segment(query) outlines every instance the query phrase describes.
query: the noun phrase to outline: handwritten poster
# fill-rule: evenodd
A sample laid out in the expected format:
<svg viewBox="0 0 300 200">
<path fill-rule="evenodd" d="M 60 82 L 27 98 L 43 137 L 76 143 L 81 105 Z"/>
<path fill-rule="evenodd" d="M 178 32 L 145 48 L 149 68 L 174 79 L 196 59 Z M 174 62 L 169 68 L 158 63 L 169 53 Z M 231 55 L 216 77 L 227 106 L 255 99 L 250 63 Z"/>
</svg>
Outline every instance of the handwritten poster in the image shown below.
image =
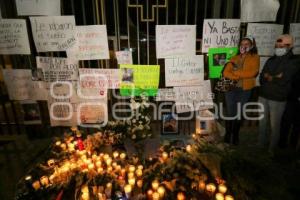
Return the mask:
<svg viewBox="0 0 300 200">
<path fill-rule="evenodd" d="M 26 23 L 26 19 L 0 19 L 0 54 L 22 54 L 29 55 L 30 53 L 30 48 Z"/>
<path fill-rule="evenodd" d="M 43 73 L 43 80 L 47 82 L 60 81 L 73 80 L 77 80 L 78 78 L 78 61 L 73 60 L 71 59 L 55 57 L 41 57 L 37 56 L 36 58 L 37 68 L 41 68 Z"/>
<path fill-rule="evenodd" d="M 132 52 L 130 51 L 117 51 L 115 52 L 118 64 L 133 64 L 132 57 Z"/>
<path fill-rule="evenodd" d="M 166 72 L 165 82 L 166 86 L 187 86 L 200 85 L 204 79 L 204 66 L 203 55 L 195 55 L 193 56 L 187 56 L 168 58 L 165 59 L 165 74 Z"/>
<path fill-rule="evenodd" d="M 43 82 L 39 81 L 32 81 L 31 70 L 21 69 L 4 69 L 2 70 L 5 83 L 7 87 L 8 93 L 11 100 L 47 100 L 47 91 L 44 87 Z"/>
<path fill-rule="evenodd" d="M 75 45 L 67 51 L 67 56 L 71 58 L 75 58 L 78 60 L 88 60 L 105 59 L 109 59 L 109 54 L 108 43 L 106 25 L 91 25 L 87 26 L 76 26 L 75 31 L 76 29 L 76 37 L 77 41 Z"/>
<path fill-rule="evenodd" d="M 278 0 L 241 0 L 241 22 L 260 22 L 264 21 L 265 22 L 276 21 L 276 18 L 278 10 L 280 6 L 280 4 Z"/>
<path fill-rule="evenodd" d="M 157 96 L 156 94 L 155 101 L 174 101 L 176 100 L 175 96 L 175 92 L 174 92 L 173 88 L 160 88 L 162 89 L 158 89 Z"/>
<path fill-rule="evenodd" d="M 77 117 L 78 125 L 83 126 L 90 127 L 88 126 L 92 124 L 105 125 L 108 120 L 108 119 L 107 99 L 107 98 L 104 99 L 100 101 L 85 101 L 78 104 L 77 111 L 78 109 Z"/>
<path fill-rule="evenodd" d="M 259 77 L 261 73 L 266 62 L 270 57 L 260 57 L 260 64 L 259 73 L 257 77 L 256 78 L 256 86 L 260 86 Z"/>
<path fill-rule="evenodd" d="M 234 56 L 238 53 L 238 48 L 236 47 L 232 47 L 234 48 L 210 48 L 208 53 L 209 61 L 209 78 L 220 78 L 223 70 L 224 65 Z"/>
<path fill-rule="evenodd" d="M 16 2 L 17 12 L 19 16 L 39 15 L 44 15 L 57 16 L 61 15 L 61 9 L 60 0 L 16 0 Z"/>
<path fill-rule="evenodd" d="M 204 19 L 203 30 L 202 49 L 202 53 L 207 53 L 210 47 L 211 48 L 230 47 L 234 47 L 238 46 L 239 41 L 240 37 L 240 20 L 238 19 Z"/>
<path fill-rule="evenodd" d="M 176 96 L 176 112 L 179 113 L 189 112 L 193 111 L 209 109 L 209 108 L 213 108 L 213 100 L 212 96 L 210 80 L 202 81 L 202 85 L 185 87 L 174 87 L 174 91 Z"/>
<path fill-rule="evenodd" d="M 258 49 L 258 54 L 264 56 L 272 56 L 274 53 L 274 47 L 276 38 L 283 32 L 283 25 L 273 24 L 252 23 L 249 23 L 248 26 L 247 31 L 247 35 L 249 35 L 255 38 L 257 47 Z"/>
<path fill-rule="evenodd" d="M 294 42 L 293 53 L 296 54 L 300 54 L 300 23 L 291 23 L 290 26 L 290 33 L 294 38 Z"/>
<path fill-rule="evenodd" d="M 37 51 L 38 52 L 60 51 L 64 51 L 72 47 L 76 43 L 75 32 L 75 20 L 74 16 L 44 16 L 42 17 L 30 17 L 31 24 L 33 37 Z"/>
<path fill-rule="evenodd" d="M 196 25 L 156 25 L 156 57 L 159 58 L 164 58 L 172 56 L 191 56 L 196 54 Z"/>
<path fill-rule="evenodd" d="M 122 96 L 138 96 L 142 93 L 144 93 L 149 96 L 155 96 L 157 92 L 159 83 L 159 77 L 160 69 L 159 65 L 120 65 L 120 77 L 121 81 L 120 86 L 121 89 L 120 92 Z"/>
</svg>

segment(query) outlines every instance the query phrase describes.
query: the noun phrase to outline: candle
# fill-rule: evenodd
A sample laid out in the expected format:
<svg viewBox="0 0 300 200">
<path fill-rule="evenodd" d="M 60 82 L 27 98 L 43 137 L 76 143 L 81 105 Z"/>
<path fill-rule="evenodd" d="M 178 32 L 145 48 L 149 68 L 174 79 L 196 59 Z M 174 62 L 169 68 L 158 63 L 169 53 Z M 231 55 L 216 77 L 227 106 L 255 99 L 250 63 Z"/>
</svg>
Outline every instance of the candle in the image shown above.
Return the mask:
<svg viewBox="0 0 300 200">
<path fill-rule="evenodd" d="M 33 178 L 29 175 L 30 176 L 26 176 L 25 179 L 27 181 L 31 181 L 32 179 Z"/>
<path fill-rule="evenodd" d="M 126 157 L 126 154 L 125 153 L 121 153 L 120 156 L 120 157 L 123 161 Z"/>
<path fill-rule="evenodd" d="M 54 183 L 55 175 L 51 175 L 49 178 L 50 183 L 54 184 L 52 183 Z"/>
<path fill-rule="evenodd" d="M 94 165 L 95 164 L 92 163 L 88 164 L 88 168 L 89 170 L 93 170 L 94 169 Z"/>
<path fill-rule="evenodd" d="M 138 169 L 143 170 L 143 165 L 139 165 L 138 168 Z"/>
<path fill-rule="evenodd" d="M 49 180 L 47 176 L 43 176 L 40 178 L 40 182 L 42 185 L 47 187 L 49 184 Z"/>
<path fill-rule="evenodd" d="M 132 172 L 136 171 L 135 170 L 135 166 L 131 165 L 129 167 L 129 171 Z"/>
<path fill-rule="evenodd" d="M 152 188 L 155 190 L 157 190 L 159 186 L 159 182 L 156 180 L 155 179 L 152 183 Z"/>
<path fill-rule="evenodd" d="M 55 163 L 54 159 L 51 159 L 47 161 L 48 166 L 51 167 L 52 167 Z"/>
<path fill-rule="evenodd" d="M 162 186 L 160 186 L 157 190 L 157 191 L 162 199 L 163 195 L 164 197 L 165 192 L 165 188 Z"/>
<path fill-rule="evenodd" d="M 134 178 L 134 173 L 133 172 L 129 172 L 127 175 L 128 179 L 133 178 Z"/>
<path fill-rule="evenodd" d="M 136 175 L 139 177 L 141 177 L 143 173 L 142 170 L 138 169 L 136 171 Z"/>
<path fill-rule="evenodd" d="M 189 152 L 191 152 L 192 148 L 192 146 L 191 145 L 187 145 L 186 147 L 186 151 Z"/>
<path fill-rule="evenodd" d="M 137 186 L 140 188 L 142 188 L 143 184 L 143 179 L 142 181 L 141 179 L 137 181 Z"/>
<path fill-rule="evenodd" d="M 34 183 L 33 181 L 32 187 L 36 190 L 40 189 L 41 186 L 39 181 L 35 181 Z"/>
<path fill-rule="evenodd" d="M 207 183 L 206 190 L 209 192 L 214 193 L 216 189 L 216 187 L 213 183 L 209 183 L 208 185 Z"/>
<path fill-rule="evenodd" d="M 81 198 L 83 200 L 89 200 L 89 193 L 82 193 Z"/>
<path fill-rule="evenodd" d="M 177 194 L 177 200 L 185 200 L 185 196 L 184 193 L 180 192 Z"/>
<path fill-rule="evenodd" d="M 125 193 L 127 198 L 130 198 L 130 194 L 132 190 L 132 186 L 130 185 L 125 185 L 124 190 Z"/>
<path fill-rule="evenodd" d="M 82 186 L 81 191 L 83 193 L 89 193 L 89 190 L 87 185 L 83 185 L 85 186 Z"/>
<path fill-rule="evenodd" d="M 101 161 L 97 161 L 96 164 L 97 168 L 100 168 L 102 166 L 102 162 Z"/>
<path fill-rule="evenodd" d="M 113 156 L 115 159 L 119 156 L 119 152 L 115 151 L 113 154 Z"/>
<path fill-rule="evenodd" d="M 135 180 L 136 182 L 135 178 L 132 178 L 128 179 L 128 184 L 130 184 L 132 186 L 136 185 L 135 184 Z"/>
<path fill-rule="evenodd" d="M 216 200 L 224 200 L 224 195 L 221 193 L 217 193 L 216 196 Z"/>
<path fill-rule="evenodd" d="M 55 146 L 60 146 L 61 145 L 61 141 L 57 141 L 55 144 L 57 145 Z"/>
<path fill-rule="evenodd" d="M 108 188 L 112 188 L 112 183 L 107 183 L 106 186 Z"/>
<path fill-rule="evenodd" d="M 226 195 L 225 198 L 225 200 L 234 200 L 234 198 L 230 195 Z"/>
<path fill-rule="evenodd" d="M 113 159 L 110 158 L 106 159 L 106 162 L 107 166 L 110 166 L 112 162 L 112 160 Z"/>
<path fill-rule="evenodd" d="M 168 153 L 167 152 L 163 152 L 162 155 L 162 157 L 164 161 L 168 159 Z"/>
<path fill-rule="evenodd" d="M 101 174 L 101 173 L 105 170 L 101 167 L 97 169 L 97 172 Z"/>
<path fill-rule="evenodd" d="M 224 184 L 220 184 L 218 187 L 218 189 L 220 193 L 225 194 L 227 190 L 227 188 Z"/>
<path fill-rule="evenodd" d="M 154 192 L 152 195 L 152 199 L 155 200 L 159 200 L 160 196 L 158 192 Z"/>
<path fill-rule="evenodd" d="M 107 169 L 108 174 L 109 173 L 112 172 L 113 169 L 110 165 Z"/>
<path fill-rule="evenodd" d="M 25 178 L 25 182 L 28 189 L 31 190 L 32 186 L 32 177 L 30 176 L 26 176 Z"/>
<path fill-rule="evenodd" d="M 147 195 L 150 199 L 152 196 L 153 192 L 150 188 L 147 192 Z"/>
<path fill-rule="evenodd" d="M 95 154 L 92 155 L 92 160 L 95 161 L 97 160 L 98 156 Z"/>
<path fill-rule="evenodd" d="M 66 150 L 66 145 L 67 144 L 63 143 L 59 146 L 64 150 Z"/>
<path fill-rule="evenodd" d="M 204 181 L 200 181 L 199 184 L 199 190 L 201 191 L 205 190 L 206 186 L 205 182 Z"/>
</svg>

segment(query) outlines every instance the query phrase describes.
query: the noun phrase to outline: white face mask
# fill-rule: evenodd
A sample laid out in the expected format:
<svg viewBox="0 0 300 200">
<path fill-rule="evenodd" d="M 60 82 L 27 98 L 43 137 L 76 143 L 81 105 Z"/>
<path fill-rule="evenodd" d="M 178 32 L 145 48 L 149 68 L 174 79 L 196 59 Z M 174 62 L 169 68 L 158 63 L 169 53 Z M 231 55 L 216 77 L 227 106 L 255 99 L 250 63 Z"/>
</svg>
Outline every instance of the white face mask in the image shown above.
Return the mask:
<svg viewBox="0 0 300 200">
<path fill-rule="evenodd" d="M 275 48 L 275 55 L 278 56 L 282 56 L 286 54 L 287 52 L 287 48 Z"/>
<path fill-rule="evenodd" d="M 241 45 L 240 49 L 240 53 L 243 54 L 244 54 L 250 51 L 251 48 L 249 47 L 242 47 Z"/>
</svg>

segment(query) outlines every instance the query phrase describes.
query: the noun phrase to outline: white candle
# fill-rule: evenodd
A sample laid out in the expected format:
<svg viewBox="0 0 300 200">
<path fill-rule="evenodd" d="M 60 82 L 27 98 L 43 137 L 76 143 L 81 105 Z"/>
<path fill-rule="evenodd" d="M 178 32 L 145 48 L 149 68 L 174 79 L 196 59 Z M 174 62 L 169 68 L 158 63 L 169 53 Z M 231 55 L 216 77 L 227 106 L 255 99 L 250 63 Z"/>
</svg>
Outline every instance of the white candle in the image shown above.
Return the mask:
<svg viewBox="0 0 300 200">
<path fill-rule="evenodd" d="M 216 186 L 212 183 L 210 183 L 206 185 L 206 190 L 209 192 L 214 193 L 216 189 Z"/>
<path fill-rule="evenodd" d="M 160 196 L 158 192 L 154 192 L 152 195 L 152 199 L 155 200 L 159 200 L 160 198 Z"/>
<path fill-rule="evenodd" d="M 160 186 L 157 190 L 157 191 L 162 199 L 163 195 L 164 197 L 165 192 L 165 188 L 162 186 Z"/>
<path fill-rule="evenodd" d="M 152 188 L 155 190 L 157 190 L 159 186 L 159 182 L 156 180 L 155 179 L 152 183 Z"/>
<path fill-rule="evenodd" d="M 225 194 L 227 190 L 227 188 L 224 184 L 220 184 L 218 187 L 218 189 L 220 193 Z"/>
<path fill-rule="evenodd" d="M 225 198 L 225 200 L 234 200 L 234 198 L 230 195 L 226 195 Z"/>
<path fill-rule="evenodd" d="M 216 196 L 216 200 L 224 200 L 224 195 L 221 193 L 217 193 Z"/>
</svg>

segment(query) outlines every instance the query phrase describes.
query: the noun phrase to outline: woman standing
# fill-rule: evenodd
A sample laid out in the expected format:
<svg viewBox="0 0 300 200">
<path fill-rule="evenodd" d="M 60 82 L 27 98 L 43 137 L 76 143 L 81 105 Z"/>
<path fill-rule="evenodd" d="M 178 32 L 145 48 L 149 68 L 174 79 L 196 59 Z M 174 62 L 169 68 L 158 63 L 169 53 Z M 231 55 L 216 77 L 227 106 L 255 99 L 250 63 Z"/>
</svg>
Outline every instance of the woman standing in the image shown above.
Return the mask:
<svg viewBox="0 0 300 200">
<path fill-rule="evenodd" d="M 225 93 L 226 106 L 227 110 L 227 115 L 225 120 L 226 126 L 225 124 L 226 132 L 224 141 L 231 144 L 238 145 L 239 141 L 239 132 L 241 124 L 243 113 L 243 106 L 249 99 L 251 95 L 252 88 L 255 87 L 256 80 L 255 78 L 259 71 L 260 60 L 257 53 L 257 49 L 256 44 L 254 38 L 250 37 L 244 37 L 240 42 L 239 47 L 239 51 L 238 55 L 234 56 L 227 65 L 224 70 L 223 77 L 238 81 L 235 88 Z"/>
</svg>

